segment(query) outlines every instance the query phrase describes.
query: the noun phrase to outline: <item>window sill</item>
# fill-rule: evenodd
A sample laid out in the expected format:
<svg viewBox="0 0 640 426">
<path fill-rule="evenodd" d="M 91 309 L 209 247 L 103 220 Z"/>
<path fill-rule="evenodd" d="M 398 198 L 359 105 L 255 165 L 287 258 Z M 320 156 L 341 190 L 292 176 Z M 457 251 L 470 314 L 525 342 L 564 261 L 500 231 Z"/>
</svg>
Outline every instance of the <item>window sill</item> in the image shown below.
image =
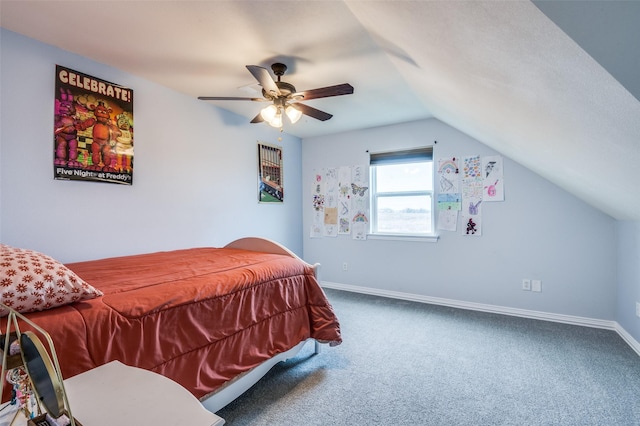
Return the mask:
<svg viewBox="0 0 640 426">
<path fill-rule="evenodd" d="M 438 235 L 427 235 L 423 236 L 417 235 L 390 234 L 367 234 L 367 239 L 374 240 L 404 241 L 422 242 L 429 243 L 434 243 L 438 241 L 439 237 Z"/>
</svg>

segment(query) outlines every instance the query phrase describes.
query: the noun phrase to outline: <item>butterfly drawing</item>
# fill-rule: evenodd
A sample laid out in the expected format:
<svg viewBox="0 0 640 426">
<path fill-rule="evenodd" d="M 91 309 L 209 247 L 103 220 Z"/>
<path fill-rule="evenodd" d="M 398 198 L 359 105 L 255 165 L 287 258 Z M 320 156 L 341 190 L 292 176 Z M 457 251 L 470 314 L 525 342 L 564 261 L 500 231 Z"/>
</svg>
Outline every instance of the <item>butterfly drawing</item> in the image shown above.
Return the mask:
<svg viewBox="0 0 640 426">
<path fill-rule="evenodd" d="M 365 192 L 368 188 L 369 187 L 362 187 L 353 183 L 351 184 L 352 190 L 354 195 L 364 196 Z"/>
</svg>

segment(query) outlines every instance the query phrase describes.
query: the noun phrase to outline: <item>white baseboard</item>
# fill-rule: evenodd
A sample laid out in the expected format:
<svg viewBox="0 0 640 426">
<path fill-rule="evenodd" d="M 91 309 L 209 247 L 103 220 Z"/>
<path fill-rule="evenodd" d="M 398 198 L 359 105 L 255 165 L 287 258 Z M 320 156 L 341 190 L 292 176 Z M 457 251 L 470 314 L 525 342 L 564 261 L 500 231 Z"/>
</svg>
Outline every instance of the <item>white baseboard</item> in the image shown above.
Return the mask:
<svg viewBox="0 0 640 426">
<path fill-rule="evenodd" d="M 640 344 L 615 321 L 611 321 L 544 312 L 462 301 L 451 299 L 441 298 L 387 290 L 322 281 L 321 286 L 327 288 L 398 299 L 471 310 L 528 318 L 555 322 L 589 327 L 605 329 L 616 331 L 635 352 L 640 356 Z"/>
<path fill-rule="evenodd" d="M 639 356 L 640 354 L 640 346 L 639 342 L 634 339 L 629 333 L 616 322 L 616 326 L 615 330 L 623 339 Z"/>
</svg>

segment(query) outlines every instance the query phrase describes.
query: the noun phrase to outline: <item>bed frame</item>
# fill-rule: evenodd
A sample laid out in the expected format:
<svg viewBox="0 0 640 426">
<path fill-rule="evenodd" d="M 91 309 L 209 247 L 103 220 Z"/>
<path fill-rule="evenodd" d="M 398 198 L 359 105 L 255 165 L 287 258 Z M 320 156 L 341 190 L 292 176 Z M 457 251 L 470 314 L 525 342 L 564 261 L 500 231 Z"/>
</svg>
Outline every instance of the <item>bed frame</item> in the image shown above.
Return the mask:
<svg viewBox="0 0 640 426">
<path fill-rule="evenodd" d="M 314 339 L 307 339 L 285 352 L 281 353 L 266 361 L 249 371 L 231 380 L 213 393 L 201 398 L 201 402 L 206 409 L 215 413 L 227 405 L 245 392 L 255 384 L 270 371 L 273 366 L 280 362 L 285 361 L 295 356 L 300 352 L 307 342 L 313 342 L 314 346 L 314 354 L 321 353 L 321 344 Z M 302 262 L 307 263 L 290 250 L 276 242 L 267 239 L 254 237 L 248 237 L 236 240 L 226 245 L 225 248 L 241 249 L 269 253 L 285 255 L 298 259 Z M 320 265 L 317 263 L 312 266 L 316 278 L 319 282 L 319 269 Z"/>
</svg>

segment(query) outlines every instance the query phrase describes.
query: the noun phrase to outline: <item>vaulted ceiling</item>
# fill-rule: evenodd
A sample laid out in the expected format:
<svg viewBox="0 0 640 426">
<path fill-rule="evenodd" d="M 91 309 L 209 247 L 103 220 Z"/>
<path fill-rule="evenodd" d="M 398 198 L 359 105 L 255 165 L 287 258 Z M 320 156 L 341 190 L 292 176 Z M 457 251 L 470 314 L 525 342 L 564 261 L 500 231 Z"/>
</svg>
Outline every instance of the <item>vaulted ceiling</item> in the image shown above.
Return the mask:
<svg viewBox="0 0 640 426">
<path fill-rule="evenodd" d="M 270 66 L 274 62 L 284 62 L 289 68 L 283 79 L 303 90 L 349 82 L 356 89 L 353 95 L 307 101 L 308 105 L 335 115 L 331 120 L 322 122 L 306 117 L 295 125 L 285 125 L 285 131 L 303 138 L 434 117 L 462 131 L 539 174 L 618 220 L 640 220 L 640 179 L 634 174 L 640 159 L 640 1 L 443 1 L 116 1 L 0 0 L 0 24 L 5 28 L 153 81 L 189 96 L 260 96 L 258 85 L 244 65 Z M 238 101 L 217 101 L 208 103 L 253 118 L 264 104 Z"/>
</svg>

